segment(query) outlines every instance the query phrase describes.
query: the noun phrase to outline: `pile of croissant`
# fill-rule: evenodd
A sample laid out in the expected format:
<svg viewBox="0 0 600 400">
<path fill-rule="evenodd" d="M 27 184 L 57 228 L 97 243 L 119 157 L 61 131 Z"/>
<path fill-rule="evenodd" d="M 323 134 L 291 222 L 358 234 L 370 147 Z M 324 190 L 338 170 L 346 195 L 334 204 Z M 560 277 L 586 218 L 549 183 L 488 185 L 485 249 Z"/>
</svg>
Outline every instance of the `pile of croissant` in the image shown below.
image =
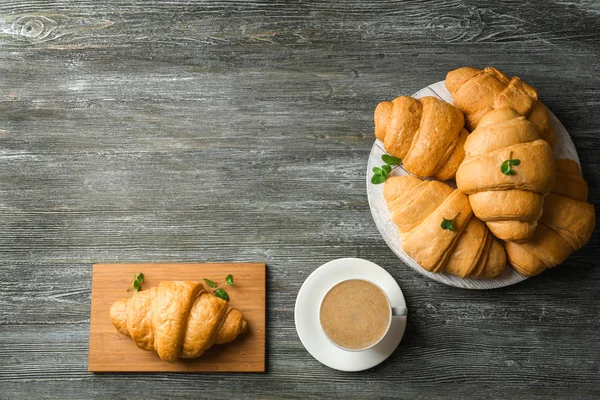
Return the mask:
<svg viewBox="0 0 600 400">
<path fill-rule="evenodd" d="M 502 274 L 508 261 L 516 271 L 525 276 L 532 276 L 560 264 L 573 252 L 587 243 L 595 227 L 595 213 L 593 205 L 587 202 L 588 188 L 577 163 L 569 159 L 554 159 L 553 152 L 556 139 L 547 108 L 538 100 L 537 91 L 517 77 L 510 77 L 491 67 L 482 70 L 464 67 L 447 73 L 445 84 L 453 99 L 454 106 L 432 96 L 419 99 L 405 96 L 379 103 L 374 114 L 375 136 L 382 142 L 387 153 L 401 159 L 404 169 L 412 175 L 391 177 L 386 181 L 383 194 L 392 219 L 399 231 L 403 250 L 423 268 L 431 272 L 447 272 L 463 278 L 493 278 Z M 457 190 L 442 181 L 455 180 Z"/>
</svg>

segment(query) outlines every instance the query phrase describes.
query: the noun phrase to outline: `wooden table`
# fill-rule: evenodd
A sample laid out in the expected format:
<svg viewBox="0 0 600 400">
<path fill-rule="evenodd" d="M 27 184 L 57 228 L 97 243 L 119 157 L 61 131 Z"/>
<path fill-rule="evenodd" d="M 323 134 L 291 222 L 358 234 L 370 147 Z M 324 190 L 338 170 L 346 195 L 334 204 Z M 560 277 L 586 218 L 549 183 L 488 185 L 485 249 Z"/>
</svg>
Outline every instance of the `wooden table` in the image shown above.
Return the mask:
<svg viewBox="0 0 600 400">
<path fill-rule="evenodd" d="M 531 83 L 572 134 L 590 187 L 590 202 L 600 203 L 600 10 L 594 1 L 527 1 L 319 2 L 91 1 L 2 0 L 0 14 L 0 398 L 189 398 L 376 397 L 420 399 L 453 398 L 592 398 L 600 396 L 600 273 L 599 234 L 561 267 L 517 285 L 496 291 L 466 291 L 431 282 L 403 265 L 385 245 L 372 220 L 365 191 L 365 168 L 373 137 L 372 112 L 378 101 L 408 94 L 444 78 L 446 71 L 463 65 L 494 66 Z M 92 262 L 157 262 L 266 261 L 268 297 L 267 374 L 88 374 L 87 360 Z M 405 337 L 396 352 L 382 365 L 361 373 L 339 373 L 320 364 L 306 352 L 296 334 L 293 316 L 294 300 L 303 281 L 317 267 L 328 260 L 349 256 L 362 257 L 382 265 L 397 279 L 407 298 L 410 316 Z"/>
</svg>

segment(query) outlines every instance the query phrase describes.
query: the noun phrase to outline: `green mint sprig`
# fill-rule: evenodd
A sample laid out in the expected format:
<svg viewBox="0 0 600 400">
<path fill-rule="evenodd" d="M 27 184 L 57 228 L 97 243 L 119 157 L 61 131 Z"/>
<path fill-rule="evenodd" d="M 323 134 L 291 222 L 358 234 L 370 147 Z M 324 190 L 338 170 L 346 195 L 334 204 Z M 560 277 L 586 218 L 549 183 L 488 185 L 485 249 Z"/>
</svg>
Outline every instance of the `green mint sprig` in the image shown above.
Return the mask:
<svg viewBox="0 0 600 400">
<path fill-rule="evenodd" d="M 454 232 L 457 230 L 455 221 L 453 221 L 457 218 L 455 216 L 453 219 L 449 219 L 443 218 L 441 225 L 441 228 L 445 230 L 448 230 Z"/>
<path fill-rule="evenodd" d="M 143 273 L 135 274 L 134 272 L 133 279 L 131 285 L 127 288 L 127 292 L 133 289 L 136 293 L 137 292 L 141 290 L 141 285 L 144 281 L 144 277 Z"/>
<path fill-rule="evenodd" d="M 229 301 L 230 299 L 227 293 L 224 289 L 220 288 L 218 289 L 217 289 L 213 292 L 215 296 L 220 298 L 226 301 Z"/>
<path fill-rule="evenodd" d="M 202 278 L 206 284 L 206 285 L 213 289 L 213 294 L 218 297 L 228 302 L 230 299 L 227 292 L 221 287 L 225 284 L 218 285 L 213 281 L 206 278 Z M 234 281 L 233 276 L 230 274 L 225 277 L 225 283 L 229 286 L 234 286 Z"/>
<path fill-rule="evenodd" d="M 388 178 L 392 170 L 392 166 L 402 165 L 402 159 L 392 156 L 388 154 L 384 154 L 381 159 L 387 164 L 380 167 L 373 167 L 372 171 L 374 175 L 373 175 L 371 179 L 371 183 L 375 184 L 379 184 L 385 182 Z"/>
<path fill-rule="evenodd" d="M 509 159 L 505 160 L 501 165 L 500 169 L 503 174 L 508 175 L 513 175 L 516 173 L 515 172 L 512 167 L 520 165 L 521 161 L 518 159 L 512 159 L 512 152 L 510 152 L 509 157 Z"/>
<path fill-rule="evenodd" d="M 211 288 L 214 288 L 218 285 L 215 282 L 206 278 L 203 278 L 204 282 Z"/>
</svg>

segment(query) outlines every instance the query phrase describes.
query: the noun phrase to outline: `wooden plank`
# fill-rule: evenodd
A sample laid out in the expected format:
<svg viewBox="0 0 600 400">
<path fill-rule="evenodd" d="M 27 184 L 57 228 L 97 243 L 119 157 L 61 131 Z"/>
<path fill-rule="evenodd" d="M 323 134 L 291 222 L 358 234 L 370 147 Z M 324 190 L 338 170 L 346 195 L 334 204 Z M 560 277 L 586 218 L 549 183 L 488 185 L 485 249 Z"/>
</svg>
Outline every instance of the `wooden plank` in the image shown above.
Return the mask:
<svg viewBox="0 0 600 400">
<path fill-rule="evenodd" d="M 265 278 L 266 268 L 264 263 L 214 263 L 210 264 L 190 263 L 147 263 L 145 264 L 97 264 L 93 265 L 88 370 L 94 372 L 265 372 Z M 159 359 L 156 353 L 138 349 L 130 338 L 117 332 L 109 320 L 109 309 L 117 299 L 130 296 L 125 290 L 130 285 L 133 274 L 144 272 L 145 280 L 143 284 L 144 290 L 157 285 L 164 280 L 188 280 L 201 282 L 205 278 L 224 283 L 226 274 L 233 274 L 236 285 L 227 288 L 230 298 L 230 306 L 241 311 L 248 324 L 248 331 L 238 337 L 234 342 L 212 347 L 201 358 L 168 363 Z"/>
</svg>

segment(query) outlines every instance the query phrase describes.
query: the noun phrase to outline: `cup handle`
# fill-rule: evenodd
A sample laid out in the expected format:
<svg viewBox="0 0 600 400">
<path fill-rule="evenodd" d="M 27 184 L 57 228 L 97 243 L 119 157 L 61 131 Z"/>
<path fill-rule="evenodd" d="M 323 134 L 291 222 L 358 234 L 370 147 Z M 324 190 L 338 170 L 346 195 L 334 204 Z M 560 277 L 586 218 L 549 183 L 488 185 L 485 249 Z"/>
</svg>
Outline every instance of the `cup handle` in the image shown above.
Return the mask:
<svg viewBox="0 0 600 400">
<path fill-rule="evenodd" d="M 392 307 L 392 316 L 406 316 L 407 314 L 407 308 L 403 307 Z"/>
</svg>

